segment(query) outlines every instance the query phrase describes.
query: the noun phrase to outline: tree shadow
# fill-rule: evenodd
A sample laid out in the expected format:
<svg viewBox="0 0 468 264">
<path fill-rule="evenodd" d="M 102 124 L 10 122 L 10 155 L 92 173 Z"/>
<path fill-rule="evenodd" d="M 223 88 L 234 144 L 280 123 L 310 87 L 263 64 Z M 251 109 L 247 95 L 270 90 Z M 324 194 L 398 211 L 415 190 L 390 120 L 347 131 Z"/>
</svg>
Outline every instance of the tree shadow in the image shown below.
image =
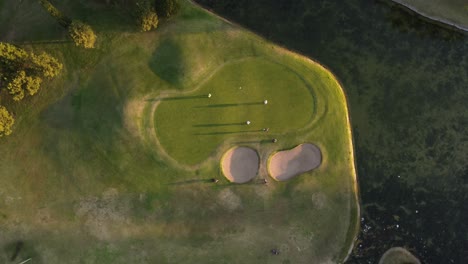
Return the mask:
<svg viewBox="0 0 468 264">
<path fill-rule="evenodd" d="M 216 104 L 200 106 L 195 106 L 195 108 L 214 108 L 231 107 L 241 106 L 252 105 L 262 105 L 264 104 L 263 100 L 262 102 L 256 102 L 238 103 L 234 103 L 220 104 Z"/>
<path fill-rule="evenodd" d="M 181 89 L 182 85 L 186 72 L 183 61 L 182 52 L 181 48 L 177 43 L 169 39 L 162 42 L 153 53 L 149 61 L 149 66 L 153 73 L 176 88 Z"/>
<path fill-rule="evenodd" d="M 201 178 L 199 179 L 194 179 L 182 181 L 167 183 L 166 185 L 176 186 L 179 185 L 186 185 L 200 183 L 215 183 L 214 178 Z"/>
<path fill-rule="evenodd" d="M 234 123 L 226 123 L 210 124 L 198 124 L 192 126 L 194 127 L 216 127 L 231 126 L 235 126 L 244 125 L 247 123 L 243 122 L 238 122 Z"/>
<path fill-rule="evenodd" d="M 181 100 L 194 99 L 207 98 L 207 95 L 196 95 L 194 96 L 179 96 L 175 97 L 157 98 L 152 98 L 145 100 L 148 101 L 166 101 L 177 100 Z"/>
<path fill-rule="evenodd" d="M 27 262 L 31 262 L 34 261 L 34 263 L 43 263 L 37 252 L 32 246 L 31 244 L 26 242 L 22 240 L 18 240 L 13 242 L 12 242 L 5 245 L 3 249 L 4 253 L 8 256 L 9 261 L 16 263 L 21 263 L 29 259 L 31 259 L 32 260 Z"/>
<path fill-rule="evenodd" d="M 258 143 L 263 144 L 268 143 L 272 143 L 272 139 L 264 139 L 262 140 L 243 141 L 237 141 L 232 143 L 236 145 L 241 144 L 253 144 Z"/>
<path fill-rule="evenodd" d="M 193 133 L 193 135 L 216 135 L 231 134 L 235 134 L 252 133 L 257 133 L 263 131 L 261 130 L 244 130 L 242 131 L 218 131 L 214 132 L 200 133 Z"/>
</svg>

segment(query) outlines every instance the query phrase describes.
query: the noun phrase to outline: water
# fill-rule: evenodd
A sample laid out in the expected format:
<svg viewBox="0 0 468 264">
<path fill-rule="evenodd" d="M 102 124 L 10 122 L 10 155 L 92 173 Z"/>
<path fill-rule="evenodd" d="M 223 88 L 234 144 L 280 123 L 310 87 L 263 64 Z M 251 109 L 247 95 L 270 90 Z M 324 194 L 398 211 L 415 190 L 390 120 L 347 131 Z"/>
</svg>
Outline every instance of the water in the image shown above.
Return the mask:
<svg viewBox="0 0 468 264">
<path fill-rule="evenodd" d="M 357 245 L 348 263 L 377 263 L 381 255 L 392 246 L 402 246 L 408 249 L 424 263 L 468 263 L 467 233 L 468 209 L 468 62 L 468 35 L 432 24 L 385 1 L 353 0 L 302 0 L 223 0 L 197 0 L 217 13 L 258 33 L 279 44 L 304 54 L 323 63 L 335 73 L 343 84 L 348 96 L 356 149 L 357 166 L 362 202 L 361 231 Z"/>
</svg>

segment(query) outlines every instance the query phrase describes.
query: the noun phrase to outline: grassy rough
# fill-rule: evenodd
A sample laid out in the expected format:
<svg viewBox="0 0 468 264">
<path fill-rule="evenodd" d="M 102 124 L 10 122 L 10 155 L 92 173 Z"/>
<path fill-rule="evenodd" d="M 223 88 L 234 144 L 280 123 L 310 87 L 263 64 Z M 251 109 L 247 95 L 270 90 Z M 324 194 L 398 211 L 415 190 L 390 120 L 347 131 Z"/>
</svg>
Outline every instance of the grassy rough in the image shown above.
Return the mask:
<svg viewBox="0 0 468 264">
<path fill-rule="evenodd" d="M 60 59 L 64 65 L 63 73 L 35 96 L 29 104 L 20 106 L 10 102 L 1 101 L 17 115 L 15 133 L 0 142 L 0 234 L 0 262 L 7 262 L 13 254 L 15 240 L 24 241 L 24 248 L 19 252 L 18 260 L 33 256 L 35 263 L 282 263 L 338 262 L 344 258 L 356 233 L 357 206 L 351 141 L 344 94 L 334 76 L 318 64 L 279 48 L 243 30 L 226 23 L 187 2 L 182 3 L 180 13 L 160 27 L 159 31 L 142 34 L 130 31 L 132 21 L 123 19 L 107 6 L 78 1 L 62 1 L 59 8 L 74 17 L 85 20 L 96 30 L 100 37 L 99 45 L 93 50 L 77 49 L 71 42 L 38 43 L 30 44 L 26 32 L 17 30 L 34 30 L 33 40 L 48 40 L 62 35 L 52 35 L 44 25 L 52 24 L 47 14 L 27 16 L 36 5 L 28 5 L 17 9 L 17 1 L 7 0 L 2 6 L 0 21 L 0 38 L 29 42 L 21 46 L 35 51 L 44 50 Z M 324 152 L 324 162 L 320 168 L 286 183 L 231 185 L 221 176 L 218 159 L 212 159 L 192 171 L 180 168 L 162 156 L 154 142 L 154 101 L 148 100 L 165 94 L 168 90 L 188 92 L 225 62 L 247 58 L 255 57 L 254 64 L 268 58 L 285 65 L 312 85 L 317 118 L 302 131 L 292 132 L 280 139 L 278 145 L 249 143 L 267 152 L 280 148 L 287 148 L 304 141 L 316 142 Z M 277 247 L 282 253 L 275 257 L 268 252 Z M 214 177 L 221 179 L 216 186 L 206 180 Z"/>
</svg>

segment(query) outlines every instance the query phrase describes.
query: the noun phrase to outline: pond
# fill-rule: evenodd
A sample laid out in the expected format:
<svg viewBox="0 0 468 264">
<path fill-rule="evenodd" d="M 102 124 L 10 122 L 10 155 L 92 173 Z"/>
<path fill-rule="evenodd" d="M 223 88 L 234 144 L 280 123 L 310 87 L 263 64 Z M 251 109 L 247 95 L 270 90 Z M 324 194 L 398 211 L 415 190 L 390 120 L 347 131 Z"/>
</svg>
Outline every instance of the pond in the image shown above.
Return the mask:
<svg viewBox="0 0 468 264">
<path fill-rule="evenodd" d="M 255 0 L 196 0 L 201 4 L 221 15 L 279 44 L 317 60 L 331 69 L 341 81 L 348 96 L 354 136 L 362 207 L 361 230 L 356 247 L 347 263 L 377 263 L 381 255 L 392 246 L 406 247 L 424 263 L 467 263 L 466 242 L 468 211 L 467 204 L 468 156 L 468 34 L 449 29 L 433 24 L 386 1 L 344 0 Z"/>
</svg>

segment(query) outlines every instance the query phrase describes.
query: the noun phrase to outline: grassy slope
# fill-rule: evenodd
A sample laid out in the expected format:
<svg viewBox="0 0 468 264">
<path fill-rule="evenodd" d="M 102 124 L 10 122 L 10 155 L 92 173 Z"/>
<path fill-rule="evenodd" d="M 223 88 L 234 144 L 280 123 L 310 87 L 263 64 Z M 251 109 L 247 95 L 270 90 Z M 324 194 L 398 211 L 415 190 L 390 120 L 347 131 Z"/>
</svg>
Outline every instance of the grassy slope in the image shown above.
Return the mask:
<svg viewBox="0 0 468 264">
<path fill-rule="evenodd" d="M 19 240 L 26 241 L 20 257 L 32 256 L 37 263 L 223 263 L 276 263 L 308 263 L 343 258 L 355 234 L 356 209 L 353 168 L 344 97 L 340 88 L 330 73 L 304 59 L 277 48 L 250 34 L 235 28 L 187 4 L 179 16 L 169 21 L 156 32 L 145 34 L 133 33 L 125 17 L 98 6 L 87 7 L 76 1 L 57 4 L 73 16 L 84 19 L 94 26 L 99 35 L 98 49 L 89 51 L 74 48 L 71 43 L 39 43 L 22 46 L 28 49 L 48 51 L 64 61 L 65 69 L 61 77 L 44 87 L 37 96 L 28 99 L 28 105 L 11 103 L 2 93 L 2 101 L 17 114 L 16 133 L 0 142 L 0 233 L 0 261 L 5 262 L 12 254 L 12 242 Z M 230 186 L 223 179 L 218 187 L 192 180 L 220 177 L 217 161 L 207 164 L 194 171 L 186 171 L 173 167 L 160 156 L 152 142 L 152 112 L 146 99 L 169 89 L 187 90 L 222 63 L 248 56 L 274 57 L 314 83 L 326 117 L 301 139 L 316 142 L 324 149 L 326 161 L 318 170 L 286 183 L 272 183 L 267 187 L 260 185 Z M 21 8 L 13 0 L 3 3 L 1 21 L 0 38 L 15 41 L 28 40 L 28 25 L 35 24 L 33 40 L 64 39 L 61 31 L 50 37 L 50 28 L 57 27 L 33 0 Z M 277 257 L 270 256 L 268 250 L 278 246 L 283 253 Z M 180 70 L 175 76 L 160 65 L 168 65 Z M 296 138 L 284 139 L 284 147 L 298 143 Z M 35 9 L 33 18 L 27 15 Z M 169 52 L 172 56 L 160 56 Z"/>
<path fill-rule="evenodd" d="M 395 2 L 399 2 L 414 8 L 419 12 L 432 18 L 444 20 L 445 21 L 465 28 L 466 30 L 468 27 L 468 3 L 464 0 L 399 0 Z"/>
</svg>

